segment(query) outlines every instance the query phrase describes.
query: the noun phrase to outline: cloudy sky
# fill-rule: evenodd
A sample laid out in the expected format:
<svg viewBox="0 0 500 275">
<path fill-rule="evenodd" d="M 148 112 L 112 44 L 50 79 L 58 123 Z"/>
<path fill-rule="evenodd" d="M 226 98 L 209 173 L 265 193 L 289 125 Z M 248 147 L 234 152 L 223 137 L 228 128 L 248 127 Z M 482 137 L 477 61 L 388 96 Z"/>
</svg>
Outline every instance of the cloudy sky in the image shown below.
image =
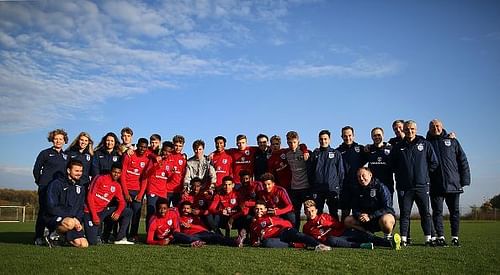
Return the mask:
<svg viewBox="0 0 500 275">
<path fill-rule="evenodd" d="M 442 119 L 446 129 L 455 132 L 468 156 L 472 171 L 472 185 L 461 198 L 464 206 L 478 204 L 500 192 L 499 105 L 500 99 L 500 4 L 496 1 L 349 1 L 220 1 L 54 1 L 0 2 L 0 150 L 0 187 L 35 189 L 31 169 L 38 152 L 50 146 L 46 139 L 47 132 L 55 128 L 64 128 L 69 132 L 71 141 L 80 131 L 88 131 L 97 143 L 108 130 L 118 133 L 123 126 L 133 127 L 137 139 L 157 132 L 166 140 L 179 133 L 187 138 L 186 152 L 191 155 L 191 142 L 200 137 L 207 142 L 207 151 L 213 150 L 213 136 L 224 134 L 232 147 L 238 133 L 248 134 L 252 145 L 258 133 L 283 135 L 289 130 L 296 130 L 311 149 L 317 146 L 316 135 L 321 128 L 333 131 L 333 145 L 340 144 L 340 127 L 351 124 L 356 130 L 356 140 L 363 144 L 371 142 L 369 133 L 374 126 L 382 126 L 386 131 L 386 140 L 392 136 L 390 125 L 394 119 L 414 119 L 419 125 L 419 133 L 425 135 L 428 122 L 434 118 Z"/>
</svg>

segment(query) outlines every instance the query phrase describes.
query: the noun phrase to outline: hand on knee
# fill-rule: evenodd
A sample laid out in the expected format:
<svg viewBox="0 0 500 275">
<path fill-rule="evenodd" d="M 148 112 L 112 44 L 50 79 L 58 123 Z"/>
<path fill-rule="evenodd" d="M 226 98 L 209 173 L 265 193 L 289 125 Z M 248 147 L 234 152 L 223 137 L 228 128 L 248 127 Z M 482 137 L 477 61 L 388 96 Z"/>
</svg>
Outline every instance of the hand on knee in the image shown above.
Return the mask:
<svg viewBox="0 0 500 275">
<path fill-rule="evenodd" d="M 79 238 L 77 239 L 76 239 L 70 242 L 73 246 L 80 248 L 87 248 L 89 245 L 87 239 L 83 238 Z"/>
<path fill-rule="evenodd" d="M 58 231 L 61 231 L 59 232 L 64 233 L 68 231 L 73 230 L 75 226 L 75 222 L 74 218 L 73 218 L 68 217 L 63 219 L 59 227 L 58 226 Z"/>
</svg>

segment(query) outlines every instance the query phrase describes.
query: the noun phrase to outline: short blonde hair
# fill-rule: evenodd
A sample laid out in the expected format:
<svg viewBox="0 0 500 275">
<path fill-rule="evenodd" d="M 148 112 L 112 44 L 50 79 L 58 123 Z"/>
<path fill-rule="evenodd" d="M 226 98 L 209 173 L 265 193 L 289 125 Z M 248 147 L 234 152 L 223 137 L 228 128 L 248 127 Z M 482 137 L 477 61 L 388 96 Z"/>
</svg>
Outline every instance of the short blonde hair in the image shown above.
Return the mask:
<svg viewBox="0 0 500 275">
<path fill-rule="evenodd" d="M 315 208 L 316 206 L 316 204 L 314 200 L 306 200 L 304 203 L 304 207 L 306 208 L 314 206 Z"/>
</svg>

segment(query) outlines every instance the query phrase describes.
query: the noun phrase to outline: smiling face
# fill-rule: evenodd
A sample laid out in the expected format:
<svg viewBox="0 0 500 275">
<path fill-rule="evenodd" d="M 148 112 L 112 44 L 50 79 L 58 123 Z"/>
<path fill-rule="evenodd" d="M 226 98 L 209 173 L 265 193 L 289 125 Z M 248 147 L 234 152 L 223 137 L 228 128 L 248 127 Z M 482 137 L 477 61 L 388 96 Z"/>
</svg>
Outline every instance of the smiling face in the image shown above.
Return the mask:
<svg viewBox="0 0 500 275">
<path fill-rule="evenodd" d="M 114 182 L 115 180 L 115 182 L 119 181 L 120 177 L 121 177 L 122 169 L 115 167 L 111 170 L 111 176 Z"/>
<path fill-rule="evenodd" d="M 61 150 L 65 143 L 64 136 L 65 135 L 60 134 L 56 134 L 56 136 L 55 134 L 52 141 L 53 145 L 53 147 L 57 150 Z"/>
<path fill-rule="evenodd" d="M 267 180 L 263 182 L 265 189 L 267 193 L 271 193 L 271 192 L 273 189 L 275 185 L 274 181 L 270 180 Z"/>
<path fill-rule="evenodd" d="M 404 128 L 405 138 L 411 141 L 415 139 L 417 131 L 417 127 L 416 123 L 413 123 L 409 122 L 411 123 L 406 123 L 404 124 Z"/>
<path fill-rule="evenodd" d="M 147 150 L 148 144 L 143 142 L 142 142 L 137 145 L 137 154 L 139 155 L 143 155 Z"/>
<path fill-rule="evenodd" d="M 225 150 L 225 143 L 223 139 L 217 139 L 215 142 L 215 147 L 218 152 L 221 152 Z"/>
<path fill-rule="evenodd" d="M 236 144 L 238 149 L 241 150 L 242 150 L 246 149 L 247 145 L 247 140 L 246 138 L 242 138 L 242 139 L 237 140 Z"/>
<path fill-rule="evenodd" d="M 349 145 L 353 144 L 354 140 L 354 135 L 352 130 L 351 129 L 347 129 L 342 131 L 342 136 L 341 136 L 343 140 L 344 144 Z"/>
<path fill-rule="evenodd" d="M 443 131 L 443 127 L 442 123 L 438 120 L 432 120 L 429 125 L 429 131 L 431 134 L 432 135 L 437 136 L 441 135 Z"/>
<path fill-rule="evenodd" d="M 181 213 L 182 211 L 183 216 L 187 216 L 191 214 L 192 212 L 192 206 L 188 204 L 184 204 L 186 205 L 183 205 L 182 209 Z"/>
<path fill-rule="evenodd" d="M 204 155 L 204 150 L 203 145 L 202 147 L 201 145 L 196 148 L 195 147 L 194 154 L 197 159 L 202 159 Z"/>
<path fill-rule="evenodd" d="M 319 143 L 320 147 L 325 148 L 329 146 L 330 144 L 330 136 L 329 138 L 328 134 L 323 134 L 319 136 Z"/>
<path fill-rule="evenodd" d="M 150 139 L 150 143 L 152 151 L 153 150 L 157 150 L 159 148 L 160 144 L 160 140 L 156 139 Z"/>
<path fill-rule="evenodd" d="M 71 168 L 69 168 L 67 169 L 68 177 L 72 179 L 74 181 L 78 181 L 81 177 L 83 173 L 83 167 L 79 165 L 72 165 Z"/>
<path fill-rule="evenodd" d="M 266 206 L 263 204 L 256 204 L 254 209 L 256 217 L 258 218 L 262 217 L 266 214 L 267 210 Z"/>
<path fill-rule="evenodd" d="M 371 137 L 373 142 L 373 144 L 377 145 L 382 143 L 384 138 L 382 130 L 378 129 L 374 129 L 371 133 Z"/>
<path fill-rule="evenodd" d="M 404 126 L 404 124 L 400 122 L 398 122 L 394 124 L 393 127 L 394 135 L 395 133 L 396 137 L 404 138 L 404 134 L 405 135 L 403 130 Z"/>
<path fill-rule="evenodd" d="M 360 170 L 359 168 L 357 175 L 358 181 L 361 186 L 368 186 L 372 179 L 372 174 L 369 170 L 362 168 Z"/>
<path fill-rule="evenodd" d="M 159 215 L 163 217 L 165 217 L 168 210 L 168 205 L 166 204 L 160 204 L 157 211 L 158 211 Z"/>
<path fill-rule="evenodd" d="M 258 146 L 261 151 L 266 151 L 268 147 L 268 139 L 265 137 L 261 137 L 256 141 L 258 142 Z"/>
<path fill-rule="evenodd" d="M 78 144 L 79 144 L 80 149 L 84 150 L 85 149 L 86 149 L 89 144 L 89 140 L 86 136 L 82 135 L 79 138 Z"/>
<path fill-rule="evenodd" d="M 112 150 L 115 146 L 115 140 L 113 136 L 107 136 L 105 140 L 105 145 L 107 150 Z"/>
</svg>

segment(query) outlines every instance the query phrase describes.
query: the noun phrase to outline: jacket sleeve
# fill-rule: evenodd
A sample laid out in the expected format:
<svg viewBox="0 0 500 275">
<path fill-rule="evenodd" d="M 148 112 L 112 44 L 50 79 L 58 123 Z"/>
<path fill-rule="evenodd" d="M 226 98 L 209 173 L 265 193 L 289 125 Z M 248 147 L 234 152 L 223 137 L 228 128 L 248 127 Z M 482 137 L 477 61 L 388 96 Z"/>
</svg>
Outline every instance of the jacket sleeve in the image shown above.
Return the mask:
<svg viewBox="0 0 500 275">
<path fill-rule="evenodd" d="M 215 195 L 214 199 L 210 205 L 210 207 L 208 209 L 209 213 L 213 214 L 217 214 L 218 212 L 218 205 L 220 201 L 220 195 Z"/>
<path fill-rule="evenodd" d="M 95 206 L 95 200 L 97 187 L 101 180 L 101 176 L 97 176 L 99 177 L 94 178 L 91 183 L 90 186 L 89 191 L 87 195 L 87 206 L 91 215 L 93 223 L 94 222 L 101 221 L 96 211 Z"/>
<path fill-rule="evenodd" d="M 429 171 L 431 172 L 435 171 L 438 167 L 439 165 L 439 161 L 431 143 L 427 141 L 426 144 L 427 148 L 427 159 L 429 167 Z"/>
<path fill-rule="evenodd" d="M 158 226 L 157 221 L 157 219 L 153 217 L 150 221 L 149 228 L 147 234 L 147 244 L 152 245 L 160 245 L 164 244 L 164 241 L 162 240 L 155 240 L 154 237 L 155 232 Z"/>
<path fill-rule="evenodd" d="M 117 200 L 118 204 L 118 206 L 116 210 L 115 209 L 116 214 L 121 216 L 122 213 L 126 206 L 126 202 L 124 197 L 123 192 L 119 184 L 117 184 L 117 189 L 115 193 L 116 194 L 115 196 Z"/>
<path fill-rule="evenodd" d="M 94 154 L 94 155 L 92 159 L 91 169 L 90 174 L 93 178 L 94 177 L 98 175 L 99 175 L 99 158 L 98 154 Z"/>
<path fill-rule="evenodd" d="M 217 177 L 215 168 L 212 162 L 210 161 L 208 161 L 208 169 L 207 173 L 209 173 L 210 183 L 214 185 L 215 185 L 217 181 Z"/>
<path fill-rule="evenodd" d="M 127 172 L 130 160 L 130 157 L 126 154 L 124 158 L 123 159 L 122 167 L 122 171 L 120 180 L 124 194 L 129 194 L 129 192 L 127 186 L 127 182 L 126 178 L 127 176 Z"/>
<path fill-rule="evenodd" d="M 372 219 L 378 218 L 386 214 L 391 213 L 389 214 L 394 214 L 394 211 L 391 205 L 392 205 L 392 201 L 390 193 L 388 189 L 385 185 L 381 184 L 379 184 L 379 189 L 377 193 L 378 198 L 380 202 L 382 202 L 381 208 L 378 209 L 368 216 Z"/>
<path fill-rule="evenodd" d="M 140 189 L 138 195 L 139 198 L 143 198 L 147 187 L 148 181 L 148 174 L 146 169 L 144 169 L 141 174 L 139 180 L 140 185 Z M 146 165 L 146 168 L 150 166 L 153 161 L 149 159 Z"/>
<path fill-rule="evenodd" d="M 285 205 L 285 207 L 279 209 L 275 209 L 275 215 L 279 216 L 280 215 L 293 211 L 293 205 L 287 193 L 283 190 L 279 195 L 280 195 L 280 200 L 282 200 Z"/>
<path fill-rule="evenodd" d="M 457 145 L 457 159 L 458 169 L 460 176 L 460 183 L 462 187 L 470 185 L 471 181 L 470 169 L 466 155 L 457 139 L 456 141 Z"/>
<path fill-rule="evenodd" d="M 54 216 L 60 217 L 64 218 L 69 216 L 69 211 L 68 207 L 62 206 L 60 204 L 59 198 L 61 191 L 62 187 L 60 184 L 59 180 L 55 180 L 57 181 L 52 181 L 49 185 L 47 191 L 47 211 L 49 215 Z"/>
<path fill-rule="evenodd" d="M 34 180 L 37 185 L 39 185 L 39 181 L 40 179 L 41 173 L 40 173 L 46 160 L 46 156 L 45 151 L 41 151 L 37 157 L 33 168 L 33 172 Z"/>
<path fill-rule="evenodd" d="M 343 184 L 342 184 L 344 180 L 345 174 L 344 161 L 343 163 L 342 154 L 338 151 L 336 151 L 336 155 L 338 156 L 337 165 L 337 173 L 339 180 L 339 185 L 341 188 L 342 189 Z"/>
</svg>

